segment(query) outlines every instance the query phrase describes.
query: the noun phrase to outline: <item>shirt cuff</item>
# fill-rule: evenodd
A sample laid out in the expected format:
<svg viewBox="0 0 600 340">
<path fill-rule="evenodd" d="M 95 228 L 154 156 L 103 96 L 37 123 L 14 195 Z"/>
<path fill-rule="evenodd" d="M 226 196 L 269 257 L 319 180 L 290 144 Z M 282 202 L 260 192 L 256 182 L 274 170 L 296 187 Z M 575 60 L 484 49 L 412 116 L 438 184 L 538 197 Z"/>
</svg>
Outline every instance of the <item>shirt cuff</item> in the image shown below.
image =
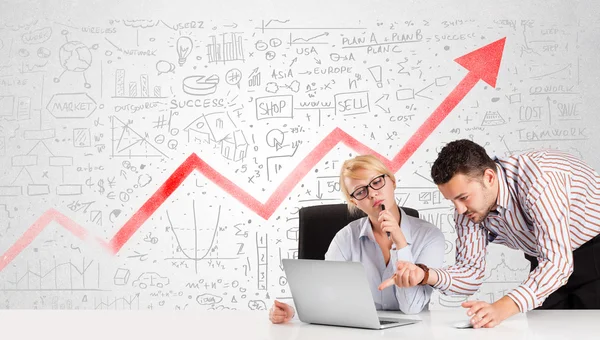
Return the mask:
<svg viewBox="0 0 600 340">
<path fill-rule="evenodd" d="M 537 307 L 538 302 L 536 296 L 535 292 L 534 292 L 527 286 L 521 285 L 511 292 L 506 295 L 513 300 L 517 305 L 519 309 L 522 313 L 529 311 Z"/>
<path fill-rule="evenodd" d="M 414 263 L 414 261 L 410 245 L 406 245 L 406 246 L 402 248 L 395 251 L 396 256 L 395 260 L 398 261 L 404 261 L 412 263 Z"/>
<path fill-rule="evenodd" d="M 431 268 L 429 269 L 435 272 L 437 272 L 436 273 L 438 277 L 438 281 L 431 287 L 438 289 L 442 291 L 446 291 L 450 288 L 451 284 L 451 278 L 450 274 L 446 271 L 441 269 Z"/>
</svg>

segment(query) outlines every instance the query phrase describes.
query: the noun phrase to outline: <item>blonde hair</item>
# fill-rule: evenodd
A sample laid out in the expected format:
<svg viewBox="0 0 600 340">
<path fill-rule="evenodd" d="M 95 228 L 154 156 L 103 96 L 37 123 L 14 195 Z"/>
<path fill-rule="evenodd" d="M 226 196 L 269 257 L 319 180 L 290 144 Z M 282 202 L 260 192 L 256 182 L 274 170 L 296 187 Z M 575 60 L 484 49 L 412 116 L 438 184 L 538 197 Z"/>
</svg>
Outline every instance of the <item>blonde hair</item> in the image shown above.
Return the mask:
<svg viewBox="0 0 600 340">
<path fill-rule="evenodd" d="M 340 189 L 344 195 L 348 205 L 348 209 L 351 214 L 356 214 L 359 209 L 351 202 L 352 198 L 350 195 L 351 194 L 346 186 L 345 181 L 346 178 L 359 179 L 364 179 L 355 173 L 360 170 L 372 170 L 388 176 L 391 182 L 395 185 L 396 181 L 394 174 L 376 157 L 372 155 L 360 155 L 345 161 L 341 168 L 339 179 Z"/>
</svg>

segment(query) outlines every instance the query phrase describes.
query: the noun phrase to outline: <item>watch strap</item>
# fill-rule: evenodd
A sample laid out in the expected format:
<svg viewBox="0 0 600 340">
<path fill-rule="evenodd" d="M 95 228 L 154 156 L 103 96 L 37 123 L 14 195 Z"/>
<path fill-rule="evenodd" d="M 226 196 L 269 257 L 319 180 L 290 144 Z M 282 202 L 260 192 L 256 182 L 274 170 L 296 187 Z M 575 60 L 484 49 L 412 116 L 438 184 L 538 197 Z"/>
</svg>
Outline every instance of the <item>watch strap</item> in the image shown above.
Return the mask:
<svg viewBox="0 0 600 340">
<path fill-rule="evenodd" d="M 424 272 L 424 276 L 422 281 L 418 284 L 421 285 L 427 285 L 427 283 L 429 276 L 429 268 L 424 264 L 416 264 L 416 266 L 420 267 Z"/>
</svg>

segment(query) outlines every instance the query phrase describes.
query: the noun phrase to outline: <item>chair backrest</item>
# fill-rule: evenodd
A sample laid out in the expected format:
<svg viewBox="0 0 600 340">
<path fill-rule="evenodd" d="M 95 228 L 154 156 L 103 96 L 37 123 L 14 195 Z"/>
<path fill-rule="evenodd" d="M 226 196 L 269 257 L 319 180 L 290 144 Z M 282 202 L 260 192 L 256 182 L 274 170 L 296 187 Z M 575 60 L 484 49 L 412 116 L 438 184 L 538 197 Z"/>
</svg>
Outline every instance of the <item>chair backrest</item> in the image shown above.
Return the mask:
<svg viewBox="0 0 600 340">
<path fill-rule="evenodd" d="M 324 256 L 327 251 L 330 244 L 336 233 L 351 222 L 367 215 L 359 210 L 357 215 L 351 215 L 348 211 L 347 204 L 339 204 L 323 205 L 304 207 L 299 210 L 299 222 L 298 257 L 301 259 L 317 259 L 324 260 Z M 406 214 L 418 218 L 419 214 L 417 210 L 405 207 L 401 207 Z"/>
</svg>

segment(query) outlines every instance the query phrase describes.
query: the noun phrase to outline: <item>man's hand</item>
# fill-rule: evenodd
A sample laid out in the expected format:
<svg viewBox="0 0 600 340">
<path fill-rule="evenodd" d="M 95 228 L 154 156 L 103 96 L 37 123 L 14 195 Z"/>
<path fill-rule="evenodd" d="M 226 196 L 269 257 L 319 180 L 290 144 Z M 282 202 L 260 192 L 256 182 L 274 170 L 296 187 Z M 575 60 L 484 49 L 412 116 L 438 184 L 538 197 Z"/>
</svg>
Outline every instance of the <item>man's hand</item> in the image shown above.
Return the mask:
<svg viewBox="0 0 600 340">
<path fill-rule="evenodd" d="M 492 304 L 481 301 L 467 301 L 462 303 L 462 307 L 467 308 L 467 315 L 472 318 L 470 321 L 474 328 L 491 328 L 496 326 L 506 319 L 520 312 L 518 307 L 512 299 L 505 295 L 504 297 Z"/>
<path fill-rule="evenodd" d="M 397 261 L 396 265 L 397 267 L 396 271 L 393 276 L 386 280 L 381 283 L 377 289 L 382 290 L 394 284 L 402 288 L 413 287 L 419 284 L 423 279 L 425 274 L 423 270 L 419 267 L 412 263 L 404 261 Z"/>
<path fill-rule="evenodd" d="M 276 324 L 288 322 L 292 319 L 295 313 L 294 309 L 290 305 L 274 300 L 274 304 L 269 311 L 269 319 L 272 323 Z"/>
</svg>

